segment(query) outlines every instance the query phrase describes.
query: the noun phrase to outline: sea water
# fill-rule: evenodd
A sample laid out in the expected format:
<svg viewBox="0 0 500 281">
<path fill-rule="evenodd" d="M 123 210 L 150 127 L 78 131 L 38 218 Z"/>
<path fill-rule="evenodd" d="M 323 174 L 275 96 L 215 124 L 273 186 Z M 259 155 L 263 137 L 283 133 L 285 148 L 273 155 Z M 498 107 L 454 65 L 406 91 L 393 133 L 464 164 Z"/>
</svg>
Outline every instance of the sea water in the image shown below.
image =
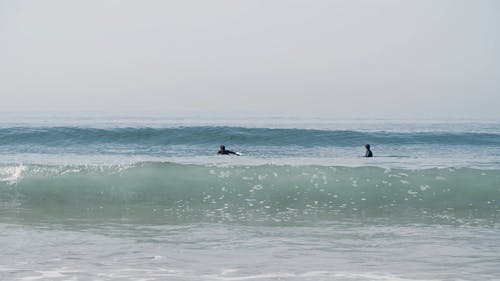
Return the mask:
<svg viewBox="0 0 500 281">
<path fill-rule="evenodd" d="M 105 115 L 3 114 L 0 125 L 0 280 L 500 280 L 500 122 L 493 120 L 343 120 L 266 117 L 222 118 L 128 115 Z M 242 156 L 217 156 L 216 152 L 222 143 L 230 150 L 241 152 Z M 375 158 L 364 158 L 364 143 L 371 144 Z"/>
</svg>

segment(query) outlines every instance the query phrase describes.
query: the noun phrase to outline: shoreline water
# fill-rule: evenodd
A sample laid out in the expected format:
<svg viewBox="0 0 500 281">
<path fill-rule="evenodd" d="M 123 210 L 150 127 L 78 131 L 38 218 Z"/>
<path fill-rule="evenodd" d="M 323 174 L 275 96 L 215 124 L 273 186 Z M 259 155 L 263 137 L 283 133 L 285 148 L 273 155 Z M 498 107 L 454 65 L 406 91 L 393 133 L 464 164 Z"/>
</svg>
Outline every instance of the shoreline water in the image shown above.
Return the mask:
<svg viewBox="0 0 500 281">
<path fill-rule="evenodd" d="M 0 246 L 0 280 L 350 280 L 499 280 L 500 244 L 497 239 L 500 229 L 500 127 L 498 122 L 364 121 L 313 122 L 302 120 L 236 120 L 219 122 L 165 118 L 151 119 L 124 117 L 113 119 L 86 117 L 52 120 L 48 118 L 0 122 Z M 220 144 L 244 153 L 243 157 L 232 157 L 215 155 Z M 371 143 L 375 158 L 367 159 L 362 157 L 366 142 Z"/>
</svg>

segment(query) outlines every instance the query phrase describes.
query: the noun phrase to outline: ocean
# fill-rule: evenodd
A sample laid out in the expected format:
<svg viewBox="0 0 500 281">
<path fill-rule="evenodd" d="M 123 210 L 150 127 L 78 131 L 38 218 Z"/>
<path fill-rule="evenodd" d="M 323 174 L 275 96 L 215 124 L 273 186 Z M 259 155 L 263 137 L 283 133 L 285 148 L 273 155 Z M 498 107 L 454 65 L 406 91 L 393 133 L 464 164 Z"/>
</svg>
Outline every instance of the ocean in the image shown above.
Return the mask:
<svg viewBox="0 0 500 281">
<path fill-rule="evenodd" d="M 370 120 L 278 117 L 274 116 L 222 117 L 115 114 L 25 114 L 1 113 L 0 129 L 0 280 L 398 280 L 500 280 L 500 120 Z M 243 155 L 239 156 L 216 155 L 220 144 Z M 365 143 L 371 144 L 374 158 L 363 158 Z"/>
</svg>

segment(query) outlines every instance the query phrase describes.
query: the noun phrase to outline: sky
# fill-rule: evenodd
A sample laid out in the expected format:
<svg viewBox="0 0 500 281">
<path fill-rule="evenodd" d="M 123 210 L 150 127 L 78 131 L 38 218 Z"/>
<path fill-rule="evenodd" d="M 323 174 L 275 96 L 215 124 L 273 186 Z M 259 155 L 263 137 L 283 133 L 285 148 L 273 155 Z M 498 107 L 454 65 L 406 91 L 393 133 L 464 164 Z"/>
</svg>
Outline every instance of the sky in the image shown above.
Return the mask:
<svg viewBox="0 0 500 281">
<path fill-rule="evenodd" d="M 171 114 L 189 112 L 202 114 L 219 113 L 237 114 L 250 113 L 287 116 L 377 118 L 500 118 L 500 1 L 492 0 L 344 0 L 261 0 L 159 1 L 151 0 L 46 0 L 42 1 L 0 0 L 0 111 L 46 111 L 151 112 Z"/>
</svg>

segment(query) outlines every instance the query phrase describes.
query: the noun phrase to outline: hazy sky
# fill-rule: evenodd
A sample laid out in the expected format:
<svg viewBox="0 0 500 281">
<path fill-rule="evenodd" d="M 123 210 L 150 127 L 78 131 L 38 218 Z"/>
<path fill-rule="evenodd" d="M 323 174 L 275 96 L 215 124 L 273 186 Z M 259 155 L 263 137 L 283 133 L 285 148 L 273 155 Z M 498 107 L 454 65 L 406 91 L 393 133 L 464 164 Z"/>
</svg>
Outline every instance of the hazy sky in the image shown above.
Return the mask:
<svg viewBox="0 0 500 281">
<path fill-rule="evenodd" d="M 0 0 L 0 111 L 63 110 L 184 112 L 215 113 L 261 112 L 266 114 L 339 117 L 500 117 L 500 1 L 468 0 L 424 0 L 404 1 L 350 0 L 340 1 L 246 0 L 208 1 L 48 0 L 38 1 Z"/>
</svg>

